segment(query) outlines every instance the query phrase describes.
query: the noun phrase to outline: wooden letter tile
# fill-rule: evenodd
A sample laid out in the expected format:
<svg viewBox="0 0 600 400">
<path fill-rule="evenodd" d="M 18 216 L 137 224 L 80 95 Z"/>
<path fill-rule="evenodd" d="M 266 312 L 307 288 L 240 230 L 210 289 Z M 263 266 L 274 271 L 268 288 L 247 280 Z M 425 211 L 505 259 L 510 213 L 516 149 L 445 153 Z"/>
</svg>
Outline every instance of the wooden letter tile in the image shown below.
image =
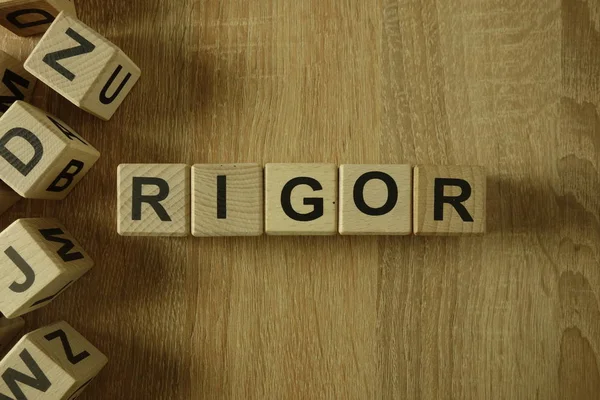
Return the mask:
<svg viewBox="0 0 600 400">
<path fill-rule="evenodd" d="M 93 266 L 93 262 L 75 239 L 55 219 L 21 219 L 14 222 L 0 234 L 0 310 L 6 317 L 13 318 L 42 307 L 46 305 L 86 272 Z"/>
<path fill-rule="evenodd" d="M 37 330 L 25 335 L 10 351 L 0 363 L 0 397 L 5 398 L 48 400 L 70 400 L 79 396 L 108 362 L 107 357 L 68 324 L 63 321 Z"/>
<path fill-rule="evenodd" d="M 416 235 L 455 235 L 480 234 L 485 232 L 486 222 L 486 176 L 483 168 L 475 166 L 417 166 L 414 170 L 414 227 Z"/>
<path fill-rule="evenodd" d="M 266 233 L 272 235 L 332 235 L 337 233 L 337 188 L 338 173 L 337 166 L 333 164 L 267 164 L 265 168 L 266 196 Z"/>
<path fill-rule="evenodd" d="M 264 232 L 263 169 L 259 164 L 197 164 L 192 167 L 192 234 L 199 237 L 206 236 L 255 236 L 260 235 Z"/>
<path fill-rule="evenodd" d="M 29 101 L 35 86 L 37 79 L 24 69 L 23 63 L 4 52 L 0 50 L 0 72 L 1 76 L 0 93 L 0 117 L 17 100 Z"/>
<path fill-rule="evenodd" d="M 340 223 L 339 232 L 343 235 L 407 235 L 412 233 L 412 167 L 408 165 L 356 165 L 340 165 L 340 210 L 339 215 Z"/>
<path fill-rule="evenodd" d="M 22 101 L 16 101 L 0 119 L 0 179 L 23 197 L 30 198 L 56 200 L 65 198 L 99 158 L 100 153 L 66 124 L 57 118 L 47 114 L 41 110 Z"/>
<path fill-rule="evenodd" d="M 50 26 L 58 14 L 62 11 L 69 13 L 75 17 L 77 16 L 73 0 L 0 0 L 0 24 L 15 34 L 22 36 L 29 36 L 44 33 Z"/>
<path fill-rule="evenodd" d="M 110 119 L 116 110 L 133 87 L 141 75 L 140 69 L 116 46 L 77 19 L 63 12 L 56 19 L 25 62 L 25 68 L 40 80 L 82 109 L 104 120 Z"/>
<path fill-rule="evenodd" d="M 118 169 L 118 234 L 125 236 L 187 236 L 190 231 L 190 167 L 184 164 L 121 164 Z"/>
<path fill-rule="evenodd" d="M 8 319 L 0 315 L 0 351 L 2 351 L 17 335 L 23 328 L 25 324 L 25 322 L 22 318 L 18 317 L 13 319 Z"/>
</svg>

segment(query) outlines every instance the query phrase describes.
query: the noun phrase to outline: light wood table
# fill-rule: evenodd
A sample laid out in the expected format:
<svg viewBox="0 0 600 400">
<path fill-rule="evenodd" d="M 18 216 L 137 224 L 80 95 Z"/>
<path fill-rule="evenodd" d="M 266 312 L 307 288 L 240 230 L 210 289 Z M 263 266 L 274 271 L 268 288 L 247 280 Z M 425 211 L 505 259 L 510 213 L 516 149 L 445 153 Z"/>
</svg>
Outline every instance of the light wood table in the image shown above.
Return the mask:
<svg viewBox="0 0 600 400">
<path fill-rule="evenodd" d="M 600 4 L 591 0 L 380 1 L 296 0 L 90 0 L 78 2 L 80 18 L 122 48 L 142 69 L 142 79 L 109 123 L 80 111 L 40 83 L 33 102 L 64 119 L 103 153 L 99 163 L 64 202 L 23 201 L 2 218 L 3 227 L 18 217 L 47 215 L 59 218 L 88 249 L 98 266 L 51 305 L 26 316 L 28 330 L 64 318 L 108 355 L 110 363 L 81 399 L 377 399 L 599 399 L 600 388 Z M 124 162 L 290 162 L 472 164 L 485 166 L 488 172 L 488 234 L 482 237 L 452 238 L 428 237 L 275 237 L 216 239 L 121 238 L 116 233 L 116 168 Z M 0 47 L 23 60 L 37 41 L 2 32 Z"/>
</svg>

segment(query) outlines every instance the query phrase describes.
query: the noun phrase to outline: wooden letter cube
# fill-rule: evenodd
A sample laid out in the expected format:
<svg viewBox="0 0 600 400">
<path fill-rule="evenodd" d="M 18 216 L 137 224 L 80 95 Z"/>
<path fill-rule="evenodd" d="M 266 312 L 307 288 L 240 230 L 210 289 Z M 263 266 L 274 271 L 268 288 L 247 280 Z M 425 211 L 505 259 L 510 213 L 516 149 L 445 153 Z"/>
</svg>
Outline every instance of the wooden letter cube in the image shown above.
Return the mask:
<svg viewBox="0 0 600 400">
<path fill-rule="evenodd" d="M 82 109 L 104 120 L 109 120 L 140 77 L 140 69 L 116 46 L 77 19 L 63 12 L 56 19 L 25 62 L 25 68 L 40 80 Z"/>
<path fill-rule="evenodd" d="M 30 198 L 56 200 L 65 198 L 99 158 L 100 153 L 64 122 L 22 101 L 16 101 L 0 119 L 0 179 L 23 197 Z"/>
<path fill-rule="evenodd" d="M 13 319 L 9 319 L 5 318 L 0 315 L 0 352 L 12 341 L 23 328 L 25 324 L 25 322 L 22 318 L 18 317 Z"/>
<path fill-rule="evenodd" d="M 68 12 L 75 17 L 77 16 L 73 0 L 0 0 L 0 24 L 17 35 L 24 36 L 29 36 L 44 33 L 55 19 L 56 16 L 62 11 Z"/>
<path fill-rule="evenodd" d="M 22 198 L 8 186 L 4 183 L 0 181 L 0 216 L 9 209 Z"/>
<path fill-rule="evenodd" d="M 89 270 L 93 265 L 93 261 L 81 247 L 57 220 L 40 218 L 38 219 L 18 219 L 0 234 L 0 310 L 6 317 L 13 318 L 42 307 L 46 305 Z"/>
<path fill-rule="evenodd" d="M 257 164 L 197 164 L 192 167 L 192 234 L 197 237 L 208 236 L 257 236 L 263 234 L 264 229 L 263 174 L 263 168 Z"/>
<path fill-rule="evenodd" d="M 340 165 L 340 210 L 339 217 L 340 221 L 339 232 L 343 235 L 407 235 L 412 233 L 412 167 L 408 165 L 347 165 Z"/>
<path fill-rule="evenodd" d="M 0 50 L 0 73 L 2 77 L 2 83 L 0 86 L 0 116 L 5 113 L 13 103 L 18 100 L 29 101 L 37 81 L 35 77 L 25 70 L 22 63 L 8 54 Z"/>
<path fill-rule="evenodd" d="M 455 235 L 480 234 L 485 232 L 486 222 L 486 176 L 483 168 L 475 166 L 417 166 L 414 170 L 414 227 L 416 235 Z"/>
<path fill-rule="evenodd" d="M 0 398 L 6 398 L 46 400 L 70 400 L 76 398 L 88 385 L 92 380 L 104 367 L 108 361 L 107 357 L 64 321 L 27 333 L 10 351 L 0 363 Z"/>
<path fill-rule="evenodd" d="M 185 236 L 190 234 L 190 167 L 184 164 L 123 164 L 118 167 L 117 177 L 118 185 L 117 191 L 118 195 L 118 234 L 125 236 Z"/>
<path fill-rule="evenodd" d="M 337 188 L 338 173 L 337 166 L 333 164 L 267 164 L 265 168 L 266 194 L 266 233 L 272 235 L 332 235 L 337 233 Z"/>
</svg>

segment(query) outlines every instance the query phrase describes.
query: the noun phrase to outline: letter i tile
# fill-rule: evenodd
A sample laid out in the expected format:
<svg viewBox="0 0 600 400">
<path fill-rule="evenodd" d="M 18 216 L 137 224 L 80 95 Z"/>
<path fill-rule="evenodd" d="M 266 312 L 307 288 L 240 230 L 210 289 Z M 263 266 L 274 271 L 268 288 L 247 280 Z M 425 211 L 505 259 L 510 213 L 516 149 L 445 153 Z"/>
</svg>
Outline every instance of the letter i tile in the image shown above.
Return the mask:
<svg viewBox="0 0 600 400">
<path fill-rule="evenodd" d="M 190 234 L 190 166 L 183 164 L 123 164 L 118 167 L 118 186 L 117 190 L 118 198 L 118 234 L 125 236 L 185 236 Z"/>
</svg>

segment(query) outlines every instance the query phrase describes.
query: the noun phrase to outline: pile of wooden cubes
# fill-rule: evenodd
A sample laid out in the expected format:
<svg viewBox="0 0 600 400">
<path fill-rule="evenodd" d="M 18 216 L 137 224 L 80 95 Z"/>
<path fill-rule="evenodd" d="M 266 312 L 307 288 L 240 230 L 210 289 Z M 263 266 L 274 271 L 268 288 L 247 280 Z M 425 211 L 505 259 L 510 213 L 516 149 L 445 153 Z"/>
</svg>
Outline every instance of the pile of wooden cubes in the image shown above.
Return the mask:
<svg viewBox="0 0 600 400">
<path fill-rule="evenodd" d="M 105 120 L 109 120 L 139 78 L 140 70 L 120 49 L 78 20 L 73 2 L 68 0 L 0 0 L 0 24 L 19 36 L 44 35 L 24 64 L 0 50 L 0 71 L 2 78 L 0 93 L 0 212 L 4 212 L 21 198 L 56 200 L 64 199 L 97 161 L 100 154 L 91 144 L 63 121 L 27 103 L 38 79 L 82 109 Z M 93 266 L 93 260 L 59 222 L 52 219 L 18 219 L 0 234 L 0 350 L 8 345 L 24 327 L 23 315 L 46 305 L 62 293 Z M 33 399 L 75 399 L 107 363 L 107 358 L 96 348 L 64 321 L 27 333 L 0 362 L 0 398 Z"/>
</svg>

